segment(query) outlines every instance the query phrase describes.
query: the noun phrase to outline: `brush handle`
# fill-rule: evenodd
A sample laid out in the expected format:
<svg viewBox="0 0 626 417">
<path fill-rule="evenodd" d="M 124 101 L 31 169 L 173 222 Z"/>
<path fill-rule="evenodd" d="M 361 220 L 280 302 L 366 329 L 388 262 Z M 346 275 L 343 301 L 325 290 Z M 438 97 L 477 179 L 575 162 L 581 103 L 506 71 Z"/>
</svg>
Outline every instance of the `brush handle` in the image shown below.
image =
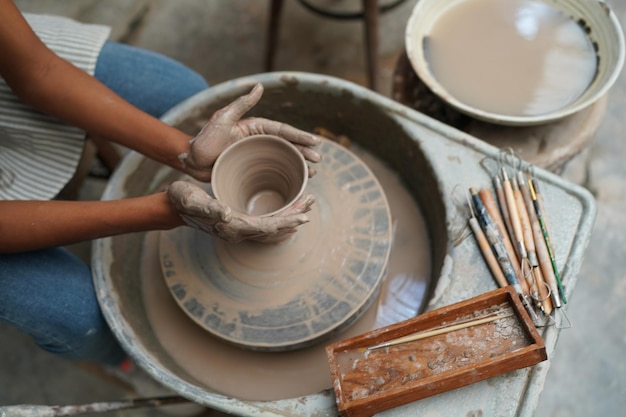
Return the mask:
<svg viewBox="0 0 626 417">
<path fill-rule="evenodd" d="M 511 220 L 513 231 L 513 238 L 517 244 L 520 257 L 522 258 L 527 258 L 527 254 L 525 245 L 520 217 L 514 194 L 512 185 L 504 168 L 502 169 L 503 175 L 503 179 L 502 183 L 507 206 Z"/>
<path fill-rule="evenodd" d="M 521 295 L 523 291 L 520 285 L 520 281 L 516 275 L 507 252 L 496 229 L 494 224 L 489 215 L 476 190 L 471 187 L 470 192 L 472 201 L 476 211 L 476 216 L 482 229 L 492 249 L 497 260 L 508 283 L 514 287 L 516 291 Z"/>
<path fill-rule="evenodd" d="M 469 221 L 469 224 L 474 234 L 482 254 L 492 274 L 500 287 L 504 287 L 508 285 L 507 281 L 488 241 L 476 218 L 472 217 Z"/>
<path fill-rule="evenodd" d="M 517 276 L 521 279 L 522 276 L 521 267 L 509 235 L 506 228 L 504 220 L 500 213 L 498 206 L 490 189 L 484 188 L 477 192 L 494 224 L 501 238 L 503 244 L 509 256 L 509 258 Z"/>
</svg>

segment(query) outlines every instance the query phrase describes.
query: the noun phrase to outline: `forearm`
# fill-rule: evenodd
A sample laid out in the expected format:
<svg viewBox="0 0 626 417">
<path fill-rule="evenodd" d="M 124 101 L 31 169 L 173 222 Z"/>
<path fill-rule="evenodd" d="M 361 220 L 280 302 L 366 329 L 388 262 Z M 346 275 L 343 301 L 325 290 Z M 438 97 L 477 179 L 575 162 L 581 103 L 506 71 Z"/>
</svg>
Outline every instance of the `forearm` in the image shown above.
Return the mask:
<svg viewBox="0 0 626 417">
<path fill-rule="evenodd" d="M 91 135 L 115 142 L 135 150 L 153 159 L 179 169 L 182 167 L 177 155 L 188 151 L 190 136 L 135 108 L 93 77 L 59 57 L 46 47 L 35 34 L 14 5 L 9 0 L 0 0 L 0 51 L 0 73 L 10 87 L 19 98 L 42 112 L 58 118 L 70 124 L 81 128 Z"/>
<path fill-rule="evenodd" d="M 0 252 L 4 253 L 19 252 L 59 246 L 121 234 L 153 230 L 167 230 L 184 224 L 183 220 L 171 204 L 165 192 L 147 196 L 111 201 L 0 201 Z"/>
<path fill-rule="evenodd" d="M 39 110 L 80 128 L 90 134 L 99 138 L 114 142 L 135 150 L 150 158 L 178 169 L 183 168 L 177 156 L 188 151 L 191 137 L 132 106 L 94 78 L 66 62 L 61 60 L 53 59 L 44 77 L 38 78 L 25 89 L 15 91 L 20 98 Z"/>
</svg>

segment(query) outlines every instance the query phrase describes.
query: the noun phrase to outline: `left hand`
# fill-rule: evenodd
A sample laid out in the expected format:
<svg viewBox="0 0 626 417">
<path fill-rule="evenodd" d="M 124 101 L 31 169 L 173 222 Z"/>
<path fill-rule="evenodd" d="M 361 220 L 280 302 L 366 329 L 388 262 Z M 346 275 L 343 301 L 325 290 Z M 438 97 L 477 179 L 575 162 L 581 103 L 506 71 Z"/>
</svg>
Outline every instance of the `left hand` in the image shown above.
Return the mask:
<svg viewBox="0 0 626 417">
<path fill-rule="evenodd" d="M 238 98 L 227 106 L 215 112 L 210 119 L 197 135 L 190 142 L 189 152 L 179 155 L 185 172 L 200 181 L 210 182 L 213 164 L 221 152 L 233 143 L 248 136 L 259 134 L 269 134 L 281 137 L 295 145 L 308 161 L 316 163 L 321 161 L 321 155 L 311 148 L 320 143 L 320 138 L 313 134 L 300 130 L 285 123 L 266 119 L 253 117 L 242 119 L 240 118 L 257 104 L 263 93 L 263 87 L 260 83 L 255 85 L 251 92 Z M 315 171 L 309 167 L 309 176 L 314 175 Z"/>
<path fill-rule="evenodd" d="M 189 226 L 196 228 L 228 242 L 238 242 L 244 240 L 253 240 L 261 242 L 271 242 L 280 240 L 288 234 L 296 232 L 298 226 L 308 222 L 309 218 L 305 213 L 309 211 L 315 200 L 312 195 L 304 195 L 291 206 L 284 211 L 275 215 L 266 217 L 251 216 L 233 211 L 218 200 L 214 199 L 198 186 L 190 182 L 182 181 L 175 181 L 169 187 L 167 191 L 169 199 L 179 213 L 184 222 Z"/>
<path fill-rule="evenodd" d="M 310 211 L 315 199 L 313 195 L 308 194 L 302 196 L 291 206 L 284 211 L 268 217 L 249 216 L 249 215 L 232 212 L 232 219 L 227 222 L 217 222 L 212 230 L 212 234 L 228 242 L 239 242 L 245 240 L 251 240 L 264 243 L 277 242 L 286 237 L 286 235 L 296 232 L 298 226 L 309 222 L 309 217 L 303 213 Z"/>
</svg>

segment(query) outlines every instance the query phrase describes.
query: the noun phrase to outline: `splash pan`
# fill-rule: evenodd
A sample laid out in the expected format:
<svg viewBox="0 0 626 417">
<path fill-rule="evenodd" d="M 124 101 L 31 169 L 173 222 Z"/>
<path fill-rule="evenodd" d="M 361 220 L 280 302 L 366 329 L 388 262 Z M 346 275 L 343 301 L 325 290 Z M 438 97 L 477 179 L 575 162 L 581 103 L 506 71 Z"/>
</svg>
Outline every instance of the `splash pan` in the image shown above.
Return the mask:
<svg viewBox="0 0 626 417">
<path fill-rule="evenodd" d="M 419 208 L 424 220 L 423 226 L 398 226 L 396 233 L 405 236 L 424 231 L 428 236 L 429 247 L 405 256 L 430 262 L 431 276 L 425 282 L 425 290 L 406 303 L 419 308 L 410 314 L 443 307 L 494 289 L 495 285 L 475 243 L 470 239 L 455 241 L 467 223 L 466 211 L 451 197 L 458 188 L 490 186 L 491 178 L 479 163 L 486 157 L 497 159 L 498 149 L 357 85 L 331 77 L 304 73 L 284 72 L 250 76 L 215 86 L 190 99 L 164 116 L 164 121 L 194 135 L 212 113 L 248 91 L 254 83 L 262 82 L 266 90 L 263 98 L 248 115 L 276 119 L 309 131 L 319 127 L 347 135 L 352 141 L 392 169 Z M 318 388 L 304 392 L 293 391 L 270 398 L 259 399 L 251 395 L 229 395 L 230 389 L 246 384 L 253 374 L 261 380 L 251 385 L 251 392 L 281 382 L 289 388 L 301 388 L 311 372 L 327 367 L 323 341 L 310 347 L 288 352 L 258 352 L 234 346 L 213 335 L 188 317 L 176 302 L 165 284 L 158 255 L 158 234 L 139 233 L 94 241 L 92 264 L 97 295 L 105 317 L 123 346 L 138 364 L 163 385 L 200 404 L 235 415 L 260 416 L 336 417 L 337 408 L 329 375 L 324 375 Z M 481 410 L 483 414 L 509 417 L 532 414 L 549 367 L 534 366 L 421 400 L 387 412 L 394 416 L 437 415 L 467 415 Z M 541 182 L 556 253 L 557 259 L 568 294 L 573 291 L 595 216 L 595 202 L 587 191 L 538 168 L 535 175 Z M 181 175 L 131 151 L 116 171 L 105 191 L 104 199 L 122 198 L 156 192 Z M 378 323 L 376 315 L 381 307 L 403 305 L 395 299 L 378 298 L 357 322 L 333 337 L 336 342 L 391 323 Z M 181 362 L 195 354 L 214 367 L 211 381 L 202 380 L 195 369 Z M 556 344 L 560 329 L 549 327 L 542 334 L 549 358 Z M 411 280 L 398 283 L 385 276 L 382 285 L 392 294 L 403 294 Z M 182 332 L 197 334 L 207 342 L 182 345 Z M 319 354 L 324 362 L 304 369 L 302 356 Z M 401 240 L 391 248 L 388 268 L 404 246 Z M 142 267 L 153 267 L 152 281 L 142 282 Z M 154 310 L 162 314 L 162 322 L 150 321 Z M 169 320 L 169 334 L 160 333 Z M 232 359 L 214 354 L 217 348 Z M 393 322 L 405 320 L 407 315 L 398 315 Z M 383 188 L 388 197 L 390 188 L 387 183 Z M 502 398 L 512 399 L 504 407 Z M 394 220 L 393 203 L 388 199 Z M 226 381 L 231 375 L 239 378 Z"/>
</svg>

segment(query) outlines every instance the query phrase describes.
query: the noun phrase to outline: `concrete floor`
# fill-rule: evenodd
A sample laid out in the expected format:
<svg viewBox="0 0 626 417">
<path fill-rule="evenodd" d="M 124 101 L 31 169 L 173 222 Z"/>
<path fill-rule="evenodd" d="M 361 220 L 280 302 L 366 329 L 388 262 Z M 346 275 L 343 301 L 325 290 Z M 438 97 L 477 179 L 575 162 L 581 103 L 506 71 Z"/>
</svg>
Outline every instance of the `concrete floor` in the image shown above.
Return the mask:
<svg viewBox="0 0 626 417">
<path fill-rule="evenodd" d="M 573 298 L 568 305 L 568 315 L 574 326 L 562 332 L 536 413 L 537 417 L 579 417 L 624 415 L 626 407 L 626 237 L 626 142 L 623 133 L 626 110 L 626 79 L 623 74 L 611 92 L 606 116 L 590 148 L 569 164 L 562 176 L 588 187 L 597 198 L 598 216 Z M 263 71 L 264 36 L 268 20 L 269 1 L 135 0 L 110 0 L 103 2 L 88 0 L 17 0 L 17 5 L 24 11 L 65 15 L 87 22 L 103 23 L 113 27 L 112 38 L 157 51 L 182 61 L 204 75 L 211 84 Z M 127 394 L 124 388 L 88 370 L 58 359 L 37 349 L 30 340 L 0 324 L 0 405 L 33 403 L 40 404 L 75 404 L 119 399 Z M 277 70 L 299 70 L 327 74 L 365 84 L 362 23 L 335 21 L 319 17 L 306 10 L 297 1 L 286 1 L 282 29 L 275 66 Z M 389 95 L 394 64 L 403 47 L 403 29 L 415 0 L 411 0 L 382 17 L 380 47 L 380 93 Z M 162 416 L 162 411 L 143 409 L 99 414 L 103 416 Z M 608 1 L 623 24 L 626 20 L 626 1 Z M 95 181 L 88 193 L 96 198 L 103 183 Z"/>
</svg>

